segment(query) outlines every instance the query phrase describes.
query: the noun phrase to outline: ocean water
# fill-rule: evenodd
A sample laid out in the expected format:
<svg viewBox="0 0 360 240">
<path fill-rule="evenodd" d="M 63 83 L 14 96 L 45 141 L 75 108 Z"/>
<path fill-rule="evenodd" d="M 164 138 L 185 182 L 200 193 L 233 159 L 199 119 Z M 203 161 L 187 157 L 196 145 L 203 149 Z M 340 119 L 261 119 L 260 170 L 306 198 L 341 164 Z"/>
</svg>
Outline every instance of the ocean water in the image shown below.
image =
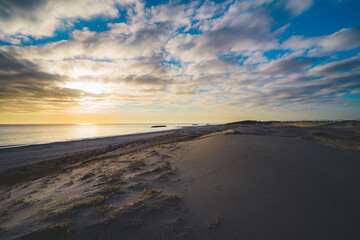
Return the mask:
<svg viewBox="0 0 360 240">
<path fill-rule="evenodd" d="M 182 127 L 191 126 L 192 124 L 158 124 L 160 125 L 166 125 L 166 127 L 158 128 L 152 128 L 150 127 L 157 124 L 76 124 L 72 125 L 68 124 L 64 125 L 54 124 L 45 125 L 19 124 L 14 125 L 10 124 L 0 124 L 0 148 L 8 148 L 22 146 L 55 142 L 59 142 L 84 139 L 104 137 L 112 136 L 159 131 L 175 129 L 178 129 Z"/>
</svg>

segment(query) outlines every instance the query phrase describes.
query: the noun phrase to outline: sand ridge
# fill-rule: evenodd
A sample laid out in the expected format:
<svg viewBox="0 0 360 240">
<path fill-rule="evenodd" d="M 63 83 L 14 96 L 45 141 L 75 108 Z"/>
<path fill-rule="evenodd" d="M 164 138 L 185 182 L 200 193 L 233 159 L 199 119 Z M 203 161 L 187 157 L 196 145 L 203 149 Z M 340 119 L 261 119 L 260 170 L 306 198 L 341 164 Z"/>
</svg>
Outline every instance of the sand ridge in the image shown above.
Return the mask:
<svg viewBox="0 0 360 240">
<path fill-rule="evenodd" d="M 132 142 L 115 144 L 80 153 L 81 159 L 74 155 L 66 156 L 67 161 L 57 159 L 33 163 L 20 168 L 7 170 L 8 175 L 0 176 L 0 235 L 1 239 L 154 239 L 339 239 L 354 239 L 358 236 L 357 221 L 360 181 L 358 174 L 360 167 L 358 147 L 359 126 L 352 123 L 326 124 L 306 126 L 294 126 L 276 123 L 237 123 L 228 125 L 193 127 L 151 138 L 140 139 Z M 37 176 L 29 176 L 28 169 Z"/>
</svg>

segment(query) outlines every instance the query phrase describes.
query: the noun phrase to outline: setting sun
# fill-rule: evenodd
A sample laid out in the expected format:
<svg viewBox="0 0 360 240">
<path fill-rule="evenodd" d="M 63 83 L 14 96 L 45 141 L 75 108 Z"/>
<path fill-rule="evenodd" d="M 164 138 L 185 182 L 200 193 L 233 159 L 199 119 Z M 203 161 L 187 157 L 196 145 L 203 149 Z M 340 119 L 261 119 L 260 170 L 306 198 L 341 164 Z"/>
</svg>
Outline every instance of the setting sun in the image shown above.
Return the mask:
<svg viewBox="0 0 360 240">
<path fill-rule="evenodd" d="M 83 91 L 90 93 L 97 94 L 109 93 L 112 91 L 111 88 L 114 85 L 95 82 L 70 82 L 64 85 L 65 88 L 80 90 Z"/>
</svg>

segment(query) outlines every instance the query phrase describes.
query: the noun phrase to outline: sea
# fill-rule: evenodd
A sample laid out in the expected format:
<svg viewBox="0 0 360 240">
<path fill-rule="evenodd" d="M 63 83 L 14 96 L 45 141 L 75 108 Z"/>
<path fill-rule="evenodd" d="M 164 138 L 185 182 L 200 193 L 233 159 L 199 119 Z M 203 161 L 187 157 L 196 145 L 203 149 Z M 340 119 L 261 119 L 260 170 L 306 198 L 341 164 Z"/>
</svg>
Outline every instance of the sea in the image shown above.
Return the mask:
<svg viewBox="0 0 360 240">
<path fill-rule="evenodd" d="M 184 127 L 196 125 L 203 125 L 201 124 L 180 123 L 158 124 L 151 123 L 153 124 L 0 124 L 0 148 L 11 148 L 30 145 L 69 141 L 74 140 L 88 139 L 131 134 L 178 129 Z M 155 125 L 164 125 L 167 127 L 153 128 L 151 127 Z"/>
</svg>

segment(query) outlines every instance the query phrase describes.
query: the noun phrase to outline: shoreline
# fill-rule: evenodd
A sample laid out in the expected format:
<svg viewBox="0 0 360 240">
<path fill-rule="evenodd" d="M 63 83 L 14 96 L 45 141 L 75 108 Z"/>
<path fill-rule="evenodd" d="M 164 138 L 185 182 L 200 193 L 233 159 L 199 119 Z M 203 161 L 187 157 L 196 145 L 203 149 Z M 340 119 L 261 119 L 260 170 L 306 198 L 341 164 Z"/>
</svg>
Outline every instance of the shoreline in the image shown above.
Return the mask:
<svg viewBox="0 0 360 240">
<path fill-rule="evenodd" d="M 20 153 L 22 166 L 11 168 L 0 174 L 0 239 L 94 239 L 98 236 L 106 236 L 110 239 L 239 239 L 261 239 L 273 236 L 280 240 L 309 238 L 309 231 L 313 239 L 338 239 L 347 228 L 345 239 L 360 234 L 356 220 L 349 222 L 345 219 L 355 219 L 359 196 L 359 163 L 360 130 L 357 124 L 342 123 L 324 126 L 291 126 L 287 124 L 253 124 L 236 123 L 228 125 L 204 126 L 191 127 L 169 132 L 136 136 L 121 137 L 102 142 L 98 140 L 90 140 L 33 147 L 33 152 L 24 147 Z M 77 152 L 66 156 L 60 146 L 66 149 Z M 57 154 L 62 156 L 43 161 L 39 159 Z M 40 157 L 35 162 L 33 153 Z M 6 160 L 11 163 L 11 157 Z"/>
<path fill-rule="evenodd" d="M 127 131 L 123 133 L 119 132 L 112 132 L 102 136 L 98 134 L 91 136 L 85 136 L 81 137 L 73 136 L 73 138 L 67 138 L 69 137 L 54 139 L 49 139 L 43 140 L 43 138 L 40 138 L 35 141 L 29 142 L 25 141 L 21 142 L 17 142 L 12 144 L 7 144 L 3 141 L 3 145 L 0 145 L 0 150 L 3 149 L 15 148 L 47 144 L 68 142 L 77 141 L 89 140 L 93 139 L 108 138 L 122 136 L 141 134 L 153 133 L 163 131 L 177 130 L 185 127 L 189 127 L 193 126 L 179 123 L 177 124 L 168 124 L 167 128 L 161 129 L 152 129 L 152 124 L 94 124 L 94 126 L 129 126 L 129 130 L 130 129 L 135 126 L 146 126 L 146 128 L 141 129 L 133 129 L 133 131 Z M 18 124 L 18 126 L 23 127 L 27 127 L 27 126 L 31 127 L 36 126 L 34 127 L 60 126 L 70 126 L 72 127 L 77 126 L 82 127 L 86 127 L 89 125 L 65 124 Z M 8 127 L 15 127 L 10 124 L 3 124 L 3 126 Z M 101 131 L 104 129 L 100 129 L 97 131 Z M 5 131 L 4 135 L 8 134 Z M 42 133 L 46 135 L 46 132 Z M 25 134 L 23 137 L 27 137 Z M 34 137 L 39 137 L 38 135 Z M 76 129 L 73 130 L 76 131 Z"/>
<path fill-rule="evenodd" d="M 109 137 L 51 143 L 26 146 L 14 148 L 0 149 L 0 171 L 1 175 L 0 180 L 0 185 L 19 181 L 17 176 L 26 176 L 25 179 L 29 178 L 33 179 L 39 177 L 37 174 L 45 175 L 49 174 L 55 170 L 63 169 L 71 165 L 82 162 L 86 160 L 101 156 L 107 153 L 117 150 L 128 152 L 147 147 L 169 142 L 180 141 L 184 138 L 192 138 L 192 135 L 203 135 L 218 130 L 218 127 L 214 125 L 209 125 L 205 126 L 191 126 L 178 129 L 159 131 L 144 133 L 121 135 Z"/>
<path fill-rule="evenodd" d="M 162 136 L 176 132 L 178 129 L 167 130 L 151 132 L 119 135 L 107 137 L 103 137 L 75 140 L 30 145 L 8 148 L 0 148 L 0 159 L 7 159 L 7 161 L 0 161 L 0 173 L 13 168 L 24 166 L 35 163 L 49 160 L 61 157 L 65 157 L 84 152 L 104 148 L 110 145 L 117 144 L 124 144 L 139 140 L 155 137 Z"/>
<path fill-rule="evenodd" d="M 118 135 L 99 137 L 93 137 L 77 139 L 61 141 L 50 142 L 46 143 L 33 144 L 25 145 L 10 145 L 15 147 L 0 147 L 0 153 L 2 150 L 9 149 L 15 149 L 31 147 L 43 146 L 57 144 L 62 144 L 80 142 L 90 141 L 105 140 L 112 140 L 112 138 L 116 138 L 129 137 L 137 135 L 145 135 L 154 133 L 169 132 L 179 130 L 177 129 L 173 129 L 169 130 L 162 130 L 150 132 L 133 133 L 129 134 Z"/>
</svg>

